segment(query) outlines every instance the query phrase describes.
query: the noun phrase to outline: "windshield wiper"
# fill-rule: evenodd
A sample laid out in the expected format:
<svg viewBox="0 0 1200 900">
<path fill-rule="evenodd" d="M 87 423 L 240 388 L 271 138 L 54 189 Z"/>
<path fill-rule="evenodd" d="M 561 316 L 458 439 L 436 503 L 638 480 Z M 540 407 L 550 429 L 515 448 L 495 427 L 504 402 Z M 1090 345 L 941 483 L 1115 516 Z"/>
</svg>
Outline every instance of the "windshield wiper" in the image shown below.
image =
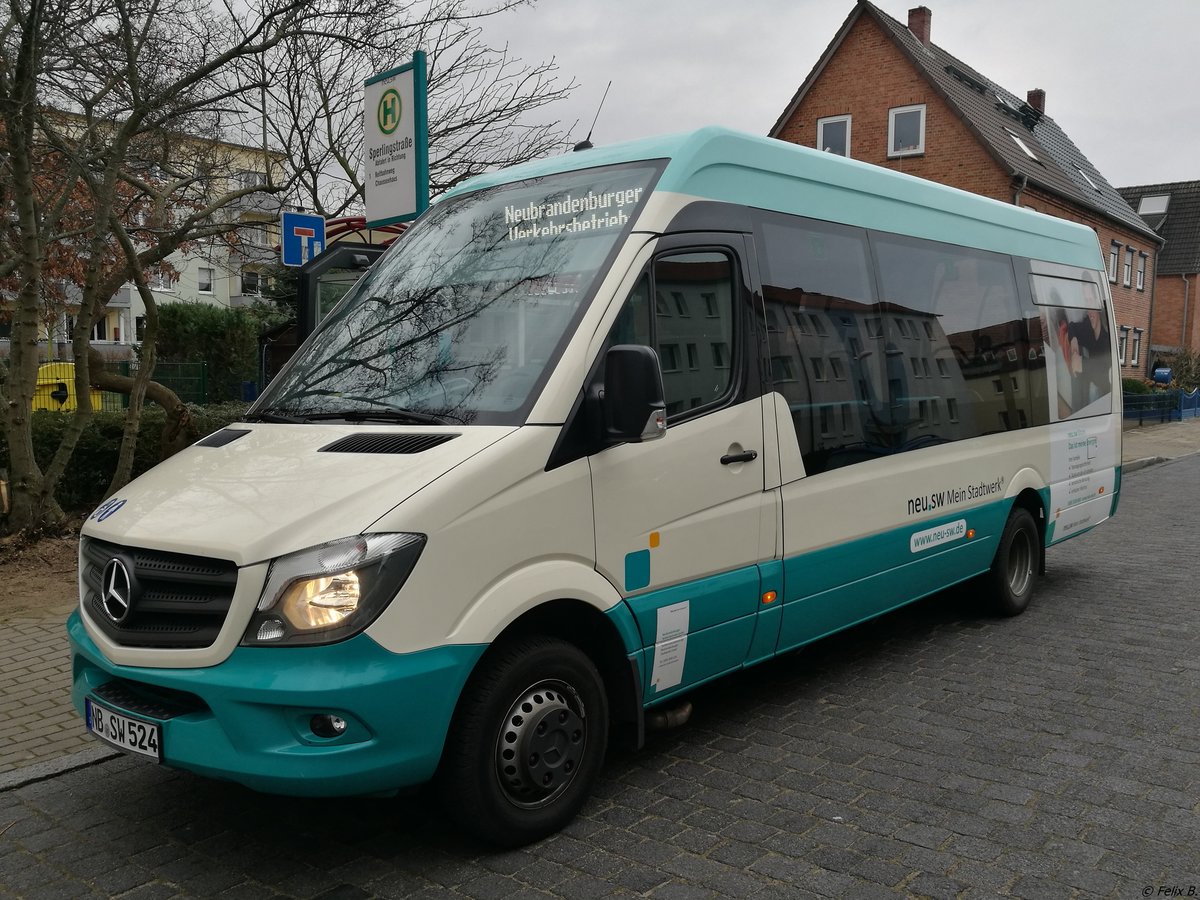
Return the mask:
<svg viewBox="0 0 1200 900">
<path fill-rule="evenodd" d="M 284 414 L 271 411 L 272 407 L 242 416 L 243 421 L 252 422 L 256 421 L 270 423 L 299 424 L 306 420 L 292 415 Z"/>
<path fill-rule="evenodd" d="M 339 419 L 351 422 L 374 421 L 445 425 L 453 423 L 448 417 L 413 410 L 399 409 L 383 409 L 379 410 L 350 410 L 338 412 L 308 414 L 305 418 L 310 421 Z"/>
</svg>

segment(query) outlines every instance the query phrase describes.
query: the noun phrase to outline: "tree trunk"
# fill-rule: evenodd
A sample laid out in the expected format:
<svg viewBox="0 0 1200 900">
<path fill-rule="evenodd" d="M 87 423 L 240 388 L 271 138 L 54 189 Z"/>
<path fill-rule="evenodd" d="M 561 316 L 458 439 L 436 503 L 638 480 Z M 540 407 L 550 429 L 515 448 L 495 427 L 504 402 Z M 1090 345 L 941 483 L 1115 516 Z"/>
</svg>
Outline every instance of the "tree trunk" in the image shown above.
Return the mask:
<svg viewBox="0 0 1200 900">
<path fill-rule="evenodd" d="M 167 417 L 160 444 L 162 458 L 167 458 L 192 443 L 195 437 L 190 414 L 186 406 L 172 390 L 147 378 L 144 388 L 144 396 L 164 409 Z M 137 379 L 104 370 L 102 357 L 95 349 L 89 349 L 92 386 L 98 389 L 120 393 L 132 396 L 137 388 Z M 115 489 L 110 484 L 110 492 Z"/>
</svg>

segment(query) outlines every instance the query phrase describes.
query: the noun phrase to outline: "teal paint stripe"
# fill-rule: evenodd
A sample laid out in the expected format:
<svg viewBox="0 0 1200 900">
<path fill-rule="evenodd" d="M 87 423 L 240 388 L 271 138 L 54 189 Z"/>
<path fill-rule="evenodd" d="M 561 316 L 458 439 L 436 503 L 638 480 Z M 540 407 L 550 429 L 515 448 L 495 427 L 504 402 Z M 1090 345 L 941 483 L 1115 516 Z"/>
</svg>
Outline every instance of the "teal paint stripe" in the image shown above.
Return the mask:
<svg viewBox="0 0 1200 900">
<path fill-rule="evenodd" d="M 981 573 L 989 568 L 995 552 L 995 541 L 974 540 L 947 551 L 931 554 L 903 566 L 874 574 L 817 594 L 806 595 L 785 606 L 778 648 L 780 652 L 805 644 L 881 615 Z"/>
<path fill-rule="evenodd" d="M 760 577 L 760 600 L 756 626 L 750 649 L 747 655 L 747 665 L 762 661 L 774 655 L 777 646 L 784 605 L 784 566 L 782 561 L 774 560 L 759 564 Z M 766 605 L 762 604 L 761 599 L 768 591 L 774 591 L 778 597 L 772 604 Z"/>
<path fill-rule="evenodd" d="M 756 614 L 759 600 L 759 566 L 751 566 L 627 598 L 626 602 L 635 616 L 645 647 L 651 647 L 657 639 L 657 610 L 685 601 L 689 601 L 689 634 L 693 634 L 740 617 Z"/>
<path fill-rule="evenodd" d="M 1110 516 L 1115 516 L 1118 508 L 1121 491 L 1122 481 L 1122 467 L 1119 465 L 1115 467 L 1113 495 L 1110 511 Z"/>
<path fill-rule="evenodd" d="M 902 527 L 790 558 L 784 561 L 786 593 L 785 604 L 819 595 L 845 585 L 848 581 L 883 573 L 896 572 L 923 560 L 943 557 L 964 545 L 982 546 L 991 560 L 1013 502 L 1007 499 L 960 511 L 950 515 L 908 523 Z M 974 529 L 976 537 L 943 544 L 935 548 L 915 553 L 910 549 L 910 539 L 913 534 L 953 523 L 964 519 L 967 529 Z"/>
<path fill-rule="evenodd" d="M 681 681 L 676 685 L 664 688 L 657 687 L 654 680 L 656 656 L 663 649 L 657 645 L 646 650 L 647 664 L 650 669 L 650 678 L 645 681 L 644 701 L 649 702 L 683 692 L 710 678 L 739 669 L 744 665 L 756 624 L 756 615 L 746 615 L 722 624 L 689 633 L 687 640 L 685 662 Z"/>
</svg>

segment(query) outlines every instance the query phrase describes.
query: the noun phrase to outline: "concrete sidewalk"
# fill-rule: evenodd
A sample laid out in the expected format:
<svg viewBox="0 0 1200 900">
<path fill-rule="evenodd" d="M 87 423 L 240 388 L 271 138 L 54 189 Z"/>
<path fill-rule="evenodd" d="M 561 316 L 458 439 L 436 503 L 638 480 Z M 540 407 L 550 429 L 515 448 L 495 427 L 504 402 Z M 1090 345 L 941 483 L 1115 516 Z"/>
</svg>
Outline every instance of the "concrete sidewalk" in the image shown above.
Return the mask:
<svg viewBox="0 0 1200 900">
<path fill-rule="evenodd" d="M 53 618 L 21 618 L 3 624 L 0 645 L 0 722 L 6 723 L 5 742 L 0 747 L 0 790 L 44 778 L 115 753 L 89 735 L 70 704 L 70 666 L 62 617 L 56 614 Z M 1123 436 L 1123 470 L 1128 474 L 1140 468 L 1200 452 L 1200 418 L 1182 422 L 1127 427 Z"/>
</svg>

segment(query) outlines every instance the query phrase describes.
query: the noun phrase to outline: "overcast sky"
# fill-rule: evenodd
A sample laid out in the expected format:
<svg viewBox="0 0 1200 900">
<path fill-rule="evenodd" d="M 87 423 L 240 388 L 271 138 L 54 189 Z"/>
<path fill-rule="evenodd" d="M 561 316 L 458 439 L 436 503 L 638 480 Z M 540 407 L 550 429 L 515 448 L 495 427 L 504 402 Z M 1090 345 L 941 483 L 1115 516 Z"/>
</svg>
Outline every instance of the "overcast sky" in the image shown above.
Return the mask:
<svg viewBox="0 0 1200 900">
<path fill-rule="evenodd" d="M 484 37 L 530 62 L 554 56 L 565 80 L 573 76 L 581 84 L 555 114 L 581 138 L 586 134 L 609 78 L 613 83 L 592 138 L 595 145 L 718 124 L 766 135 L 854 6 L 854 0 L 542 0 L 537 5 L 487 22 Z M 1200 79 L 1196 77 L 1195 42 L 1200 30 L 1200 3 L 1195 0 L 1142 0 L 1134 4 L 1104 0 L 926 0 L 932 12 L 932 41 L 1019 97 L 1038 86 L 1047 92 L 1046 110 L 1113 186 L 1200 179 Z M 903 23 L 918 1 L 875 0 L 878 7 Z"/>
</svg>

